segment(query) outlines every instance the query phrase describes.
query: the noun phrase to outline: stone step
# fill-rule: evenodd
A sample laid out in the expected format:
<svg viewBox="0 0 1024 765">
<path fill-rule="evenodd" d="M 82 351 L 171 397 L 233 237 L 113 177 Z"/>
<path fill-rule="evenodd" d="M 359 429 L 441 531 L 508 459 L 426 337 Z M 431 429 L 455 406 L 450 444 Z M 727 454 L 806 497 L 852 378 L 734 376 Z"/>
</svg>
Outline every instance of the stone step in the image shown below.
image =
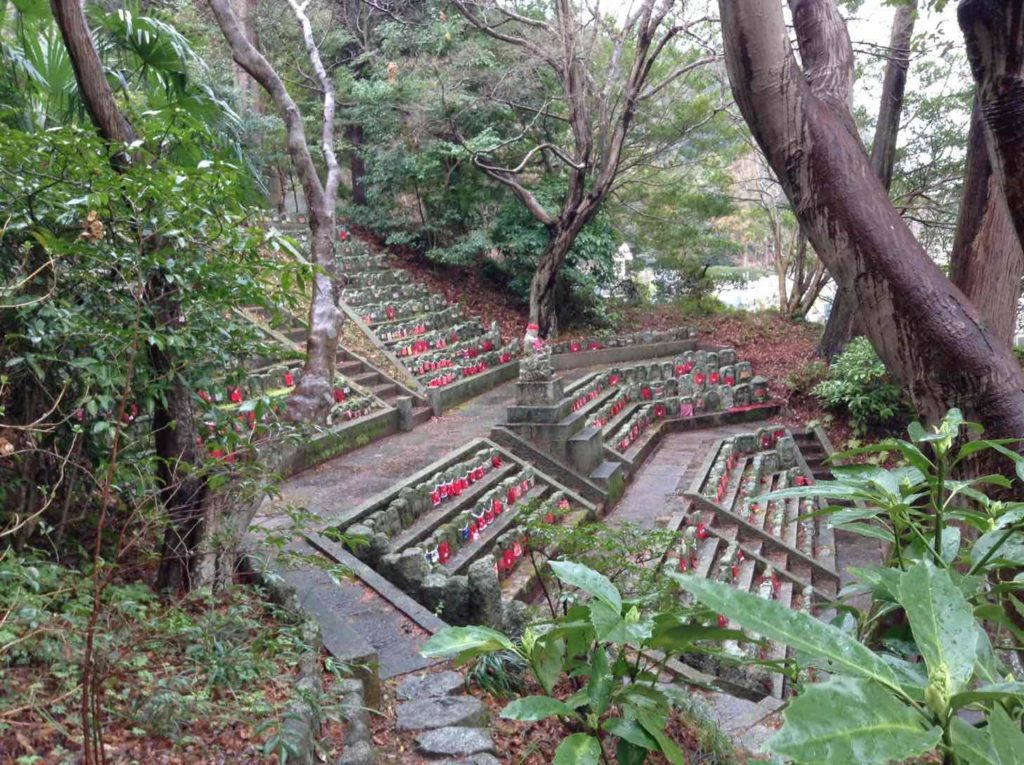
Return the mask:
<svg viewBox="0 0 1024 765">
<path fill-rule="evenodd" d="M 412 419 L 414 426 L 422 424 L 429 421 L 433 415 L 432 407 L 426 406 L 413 407 L 413 414 Z"/>
<path fill-rule="evenodd" d="M 416 737 L 417 751 L 428 757 L 463 757 L 482 754 L 494 754 L 495 744 L 488 729 L 476 727 L 450 726 L 427 731 Z"/>
<path fill-rule="evenodd" d="M 518 464 L 508 461 L 499 468 L 492 470 L 462 493 L 455 501 L 447 501 L 420 517 L 410 526 L 392 539 L 389 546 L 390 552 L 400 552 L 427 537 L 438 527 L 453 518 L 468 506 L 472 505 L 484 494 L 503 480 L 517 472 Z"/>
<path fill-rule="evenodd" d="M 617 481 L 621 481 L 623 477 L 623 466 L 620 462 L 609 460 L 603 460 L 589 475 L 590 480 L 603 488 L 608 489 L 610 485 Z"/>
<path fill-rule="evenodd" d="M 566 454 L 569 466 L 582 475 L 590 475 L 604 460 L 604 443 L 601 431 L 593 427 L 586 427 L 568 439 L 566 443 Z"/>
<path fill-rule="evenodd" d="M 284 335 L 290 340 L 299 344 L 304 344 L 307 338 L 308 332 L 305 327 L 297 327 L 288 330 Z"/>
<path fill-rule="evenodd" d="M 337 364 L 336 368 L 336 372 L 350 379 L 354 376 L 361 373 L 365 366 L 361 361 L 351 360 L 346 360 Z"/>
<path fill-rule="evenodd" d="M 455 574 L 466 573 L 472 563 L 478 560 L 491 551 L 498 537 L 516 525 L 517 517 L 520 511 L 527 503 L 542 499 L 545 495 L 549 493 L 550 487 L 539 483 L 511 507 L 506 507 L 505 511 L 493 522 L 488 526 L 475 542 L 461 547 L 448 565 Z"/>
<path fill-rule="evenodd" d="M 381 399 L 385 401 L 397 396 L 399 392 L 398 386 L 392 382 L 383 382 L 378 384 L 369 386 L 368 390 Z"/>
<path fill-rule="evenodd" d="M 436 698 L 461 694 L 465 687 L 464 678 L 457 672 L 449 670 L 417 676 L 411 676 L 403 680 L 396 689 L 396 694 L 399 700 L 404 701 L 429 698 Z"/>
<path fill-rule="evenodd" d="M 424 731 L 456 726 L 465 727 L 483 727 L 489 724 L 489 715 L 487 707 L 481 700 L 471 696 L 456 696 L 428 699 L 418 699 L 400 703 L 395 708 L 397 730 L 408 731 Z"/>
<path fill-rule="evenodd" d="M 362 387 L 367 388 L 379 383 L 382 378 L 378 372 L 370 370 L 362 372 L 350 378 L 350 381 Z"/>
</svg>

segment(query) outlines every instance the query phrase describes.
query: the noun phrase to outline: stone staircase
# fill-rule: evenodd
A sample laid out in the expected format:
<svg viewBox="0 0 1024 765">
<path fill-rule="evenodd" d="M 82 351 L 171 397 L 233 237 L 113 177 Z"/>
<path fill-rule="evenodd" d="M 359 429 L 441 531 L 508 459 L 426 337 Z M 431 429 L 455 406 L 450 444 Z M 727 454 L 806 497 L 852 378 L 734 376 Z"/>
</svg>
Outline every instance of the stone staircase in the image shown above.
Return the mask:
<svg viewBox="0 0 1024 765">
<path fill-rule="evenodd" d="M 816 429 L 794 431 L 793 437 L 804 459 L 808 465 L 815 480 L 831 480 L 833 476 L 825 460 L 834 452 L 832 446 L 823 432 Z"/>
<path fill-rule="evenodd" d="M 341 294 L 342 307 L 380 349 L 406 368 L 423 391 L 445 388 L 511 363 L 517 357 L 518 343 L 514 341 L 504 343 L 496 326 L 484 327 L 480 320 L 465 317 L 458 305 L 449 305 L 441 295 L 433 292 L 424 284 L 415 282 L 408 271 L 392 267 L 386 255 L 371 253 L 365 243 L 350 237 L 342 242 L 338 259 L 339 269 L 344 274 L 346 285 Z M 494 377 L 495 384 L 504 378 Z"/>
<path fill-rule="evenodd" d="M 372 392 L 385 403 L 395 407 L 399 398 L 408 397 L 413 400 L 412 415 L 413 427 L 429 420 L 433 413 L 423 396 L 412 391 L 354 352 L 339 346 L 337 360 L 337 371 L 358 385 Z"/>
<path fill-rule="evenodd" d="M 388 406 L 397 407 L 398 398 L 409 397 L 412 401 L 412 427 L 430 419 L 432 413 L 424 396 L 401 383 L 352 350 L 339 343 L 336 360 L 336 372 L 347 380 L 374 395 Z M 254 310 L 251 315 L 278 343 L 298 352 L 304 348 L 308 332 L 306 322 L 290 312 L 282 311 L 274 318 L 262 311 Z"/>
<path fill-rule="evenodd" d="M 775 426 L 721 440 L 711 448 L 684 495 L 685 509 L 668 524 L 670 529 L 681 531 L 681 546 L 664 560 L 665 567 L 723 581 L 767 599 L 773 599 L 790 608 L 816 613 L 834 600 L 839 588 L 834 535 L 825 521 L 810 516 L 819 506 L 814 500 L 794 498 L 761 502 L 756 497 L 793 486 L 811 484 L 815 480 L 793 437 L 783 428 Z M 729 682 L 781 699 L 786 691 L 782 675 L 721 665 L 706 656 L 693 656 L 688 661 L 701 670 L 723 677 Z M 779 661 L 786 657 L 786 648 L 778 643 L 762 648 L 727 643 L 724 649 L 739 658 Z"/>
<path fill-rule="evenodd" d="M 767 381 L 754 376 L 750 363 L 737 361 L 735 350 L 725 348 L 714 351 L 688 350 L 670 358 L 587 374 L 566 386 L 558 376 L 548 382 L 519 382 L 519 405 L 508 408 L 506 430 L 531 443 L 584 481 L 582 492 L 591 484 L 603 490 L 610 505 L 619 497 L 628 476 L 632 475 L 659 443 L 667 423 L 687 423 L 686 427 L 704 427 L 720 417 L 764 418 L 776 410 L 767 400 Z"/>
</svg>

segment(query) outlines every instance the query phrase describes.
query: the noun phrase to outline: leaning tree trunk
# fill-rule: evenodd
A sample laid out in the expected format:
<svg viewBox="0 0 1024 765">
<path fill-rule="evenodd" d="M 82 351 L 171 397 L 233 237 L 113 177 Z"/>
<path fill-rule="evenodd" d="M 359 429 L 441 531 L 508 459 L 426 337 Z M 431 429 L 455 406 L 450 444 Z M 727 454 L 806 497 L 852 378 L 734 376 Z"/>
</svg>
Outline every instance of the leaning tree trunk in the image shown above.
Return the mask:
<svg viewBox="0 0 1024 765">
<path fill-rule="evenodd" d="M 991 166 L 980 107 L 976 101 L 972 114 L 963 195 L 951 258 L 950 278 L 978 308 L 991 331 L 1011 344 L 1016 331 L 1018 308 L 1021 292 L 1021 280 L 1024 275 L 1024 253 L 1010 218 L 1005 197 Z"/>
<path fill-rule="evenodd" d="M 327 181 L 322 184 L 307 145 L 302 115 L 278 74 L 262 54 L 250 42 L 232 9 L 230 0 L 210 0 L 210 6 L 231 50 L 233 58 L 269 94 L 286 126 L 288 151 L 301 183 L 309 214 L 311 258 L 315 272 L 306 348 L 306 360 L 303 376 L 290 395 L 286 407 L 286 418 L 293 421 L 323 420 L 332 403 L 332 393 L 341 313 L 337 307 L 334 231 L 335 227 L 334 211 L 340 174 L 333 148 L 333 121 L 335 102 L 333 85 L 322 63 L 304 7 L 295 0 L 288 0 L 300 25 L 307 53 L 323 92 L 324 108 L 322 127 L 322 146 L 327 167 Z"/>
<path fill-rule="evenodd" d="M 910 49 L 917 12 L 917 0 L 897 7 L 892 25 L 889 48 L 890 54 L 885 70 L 882 93 L 870 159 L 871 165 L 886 189 L 890 189 L 910 58 Z M 818 351 L 818 355 L 830 361 L 839 355 L 852 338 L 859 334 L 857 323 L 857 304 L 855 296 L 848 290 L 837 288 Z"/>
<path fill-rule="evenodd" d="M 550 228 L 548 245 L 541 255 L 531 281 L 530 294 L 530 323 L 538 326 L 541 337 L 553 337 L 557 332 L 557 291 L 560 272 L 578 234 L 595 212 L 591 211 L 573 216 L 568 224 L 563 223 L 561 218 Z"/>
<path fill-rule="evenodd" d="M 799 68 L 790 46 L 781 8 L 772 0 L 720 0 L 727 66 L 737 104 L 783 186 L 804 231 L 840 286 L 855 294 L 866 333 L 894 378 L 908 389 L 919 412 L 928 419 L 940 416 L 951 406 L 959 406 L 968 417 L 983 423 L 990 438 L 1024 437 L 1024 374 L 1006 342 L 987 329 L 979 311 L 943 274 L 914 237 L 869 162 L 848 108 L 853 68 L 852 48 L 843 22 L 831 0 L 790 0 L 804 69 Z"/>
</svg>

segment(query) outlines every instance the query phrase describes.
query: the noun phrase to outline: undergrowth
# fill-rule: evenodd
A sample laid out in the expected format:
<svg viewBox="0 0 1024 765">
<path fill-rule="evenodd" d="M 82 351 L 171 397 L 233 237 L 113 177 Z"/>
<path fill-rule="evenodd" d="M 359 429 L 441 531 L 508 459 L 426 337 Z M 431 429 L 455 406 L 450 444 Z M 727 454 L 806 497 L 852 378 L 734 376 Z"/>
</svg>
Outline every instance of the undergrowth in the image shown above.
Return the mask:
<svg viewBox="0 0 1024 765">
<path fill-rule="evenodd" d="M 190 762 L 201 751 L 203 759 L 219 755 L 230 761 L 261 760 L 261 732 L 284 714 L 303 644 L 300 618 L 268 602 L 258 588 L 237 586 L 217 595 L 194 595 L 168 604 L 140 583 L 112 583 L 104 592 L 95 635 L 95 669 L 102 678 L 105 745 L 131 761 L 156 751 L 172 750 Z M 77 572 L 35 555 L 8 551 L 0 557 L 0 761 L 22 764 L 75 762 L 82 742 L 79 717 L 81 665 L 92 604 L 92 581 L 87 572 Z"/>
</svg>

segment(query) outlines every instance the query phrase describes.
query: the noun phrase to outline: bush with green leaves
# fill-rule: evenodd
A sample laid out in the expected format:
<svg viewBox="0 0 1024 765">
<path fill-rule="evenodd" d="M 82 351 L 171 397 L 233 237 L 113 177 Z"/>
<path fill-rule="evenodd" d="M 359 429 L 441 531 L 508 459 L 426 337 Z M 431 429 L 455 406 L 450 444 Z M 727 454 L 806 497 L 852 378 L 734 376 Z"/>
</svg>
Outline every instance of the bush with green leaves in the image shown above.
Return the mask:
<svg viewBox="0 0 1024 765">
<path fill-rule="evenodd" d="M 868 465 L 835 466 L 836 480 L 767 494 L 762 500 L 815 496 L 834 502 L 826 510 L 835 528 L 887 542 L 891 553 L 886 565 L 849 568 L 857 582 L 843 590 L 841 598 L 870 593 L 872 606 L 863 612 L 843 602 L 832 624 L 716 582 L 675 574 L 671 576 L 703 603 L 749 631 L 791 647 L 796 657 L 787 671 L 798 680 L 797 695 L 785 713 L 785 726 L 768 744 L 775 753 L 796 762 L 865 765 L 886 763 L 938 753 L 948 765 L 998 765 L 1019 761 L 1024 745 L 1020 714 L 1024 706 L 1024 681 L 1000 657 L 1020 651 L 1024 636 L 1014 617 L 1021 615 L 1019 596 L 1024 588 L 1024 503 L 993 500 L 985 492 L 986 488 L 1011 489 L 1014 483 L 1001 473 L 961 478 L 967 467 L 994 464 L 995 458 L 1012 461 L 1017 478 L 1024 481 L 1024 457 L 1011 449 L 1015 442 L 979 439 L 964 441 L 965 432 L 980 436 L 980 427 L 966 422 L 955 408 L 930 432 L 915 422 L 909 429 L 910 441 L 891 440 L 837 456 L 841 458 L 884 450 L 898 452 L 909 464 L 891 471 Z M 961 529 L 973 529 L 978 538 L 970 543 Z"/>
<path fill-rule="evenodd" d="M 865 434 L 870 428 L 889 424 L 908 413 L 909 409 L 904 391 L 892 381 L 884 365 L 867 339 L 862 336 L 851 341 L 843 352 L 832 363 L 826 380 L 814 387 L 814 394 L 826 409 L 846 413 L 855 431 L 859 434 Z"/>
<path fill-rule="evenodd" d="M 624 599 L 618 588 L 604 575 L 578 563 L 557 560 L 549 563 L 556 577 L 572 590 L 563 616 L 531 626 L 516 643 L 497 631 L 482 627 L 449 627 L 436 634 L 422 647 L 421 654 L 429 658 L 453 658 L 458 665 L 484 656 L 512 652 L 527 666 L 543 693 L 511 700 L 501 715 L 519 721 L 536 721 L 557 716 L 567 732 L 554 754 L 554 765 L 581 765 L 615 761 L 624 765 L 640 765 L 650 753 L 659 753 L 674 765 L 682 765 L 685 757 L 678 744 L 665 733 L 671 716 L 678 707 L 672 695 L 657 681 L 669 654 L 696 652 L 703 641 L 743 638 L 739 632 L 700 623 L 716 617 L 701 609 L 650 610 L 644 599 Z"/>
</svg>

